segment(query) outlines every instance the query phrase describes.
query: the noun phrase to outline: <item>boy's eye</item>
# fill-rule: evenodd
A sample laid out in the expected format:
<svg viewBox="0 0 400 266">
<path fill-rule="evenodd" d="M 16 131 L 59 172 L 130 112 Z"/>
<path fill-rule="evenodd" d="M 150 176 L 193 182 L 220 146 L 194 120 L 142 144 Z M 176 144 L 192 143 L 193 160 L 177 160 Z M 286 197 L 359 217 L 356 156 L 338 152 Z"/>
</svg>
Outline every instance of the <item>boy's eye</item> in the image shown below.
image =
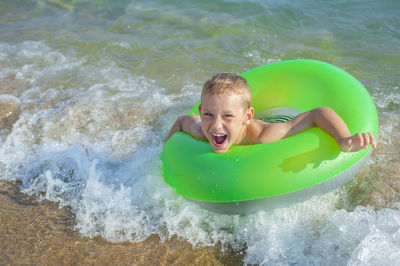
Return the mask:
<svg viewBox="0 0 400 266">
<path fill-rule="evenodd" d="M 225 117 L 229 118 L 234 117 L 230 114 L 225 114 Z"/>
<path fill-rule="evenodd" d="M 204 113 L 205 116 L 214 116 L 210 113 Z"/>
</svg>

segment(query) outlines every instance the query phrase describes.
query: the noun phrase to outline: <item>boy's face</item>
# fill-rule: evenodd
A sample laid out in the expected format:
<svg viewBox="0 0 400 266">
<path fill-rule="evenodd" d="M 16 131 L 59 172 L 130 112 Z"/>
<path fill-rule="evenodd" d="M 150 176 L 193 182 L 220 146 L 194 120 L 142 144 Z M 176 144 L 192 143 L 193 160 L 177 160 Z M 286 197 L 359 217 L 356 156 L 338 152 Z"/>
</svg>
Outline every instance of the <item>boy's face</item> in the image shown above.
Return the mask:
<svg viewBox="0 0 400 266">
<path fill-rule="evenodd" d="M 252 120 L 254 112 L 253 108 L 246 109 L 244 105 L 242 96 L 237 94 L 229 93 L 225 93 L 221 95 L 205 94 L 202 98 L 202 103 L 199 107 L 199 109 L 201 120 L 201 127 L 204 134 L 209 141 L 214 152 L 219 153 L 223 153 L 227 151 L 231 145 L 240 144 L 245 136 L 247 124 L 248 126 Z"/>
</svg>

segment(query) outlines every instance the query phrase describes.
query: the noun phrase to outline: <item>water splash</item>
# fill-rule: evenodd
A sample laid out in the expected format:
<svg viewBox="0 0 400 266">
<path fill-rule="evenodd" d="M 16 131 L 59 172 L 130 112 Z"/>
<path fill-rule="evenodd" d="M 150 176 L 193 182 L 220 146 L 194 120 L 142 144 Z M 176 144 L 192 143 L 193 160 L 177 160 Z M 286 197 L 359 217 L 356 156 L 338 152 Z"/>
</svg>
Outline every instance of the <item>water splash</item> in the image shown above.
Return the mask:
<svg viewBox="0 0 400 266">
<path fill-rule="evenodd" d="M 16 45 L 0 44 L 0 58 L 2 66 L 0 80 L 2 84 L 14 84 L 8 92 L 19 105 L 20 113 L 11 130 L 2 135 L 0 150 L 0 167 L 3 179 L 21 182 L 23 191 L 41 200 L 46 199 L 59 202 L 60 206 L 69 206 L 76 217 L 76 228 L 85 236 L 101 236 L 111 241 L 141 241 L 154 233 L 165 239 L 175 236 L 189 242 L 195 247 L 222 245 L 223 249 L 231 246 L 237 250 L 246 249 L 244 262 L 252 264 L 347 264 L 356 265 L 366 263 L 376 264 L 383 263 L 395 264 L 399 259 L 400 240 L 399 236 L 400 220 L 396 200 L 391 200 L 392 205 L 378 204 L 368 208 L 368 201 L 356 201 L 350 209 L 348 202 L 355 198 L 349 187 L 362 187 L 363 182 L 376 177 L 374 169 L 379 166 L 380 171 L 390 175 L 392 168 L 382 163 L 390 159 L 396 164 L 399 144 L 393 136 L 398 130 L 397 99 L 395 93 L 391 96 L 385 92 L 374 96 L 379 108 L 381 121 L 379 141 L 382 146 L 354 183 L 342 189 L 287 208 L 268 212 L 261 212 L 247 216 L 229 216 L 210 213 L 186 201 L 163 182 L 159 157 L 162 149 L 162 142 L 174 118 L 193 104 L 201 85 L 189 82 L 170 95 L 165 88 L 146 76 L 133 74 L 112 61 L 89 64 L 90 58 L 77 56 L 74 52 L 63 51 L 52 48 L 41 42 L 25 42 Z M 261 59 L 256 52 L 248 55 L 255 60 Z M 369 198 L 372 191 L 363 198 Z"/>
</svg>

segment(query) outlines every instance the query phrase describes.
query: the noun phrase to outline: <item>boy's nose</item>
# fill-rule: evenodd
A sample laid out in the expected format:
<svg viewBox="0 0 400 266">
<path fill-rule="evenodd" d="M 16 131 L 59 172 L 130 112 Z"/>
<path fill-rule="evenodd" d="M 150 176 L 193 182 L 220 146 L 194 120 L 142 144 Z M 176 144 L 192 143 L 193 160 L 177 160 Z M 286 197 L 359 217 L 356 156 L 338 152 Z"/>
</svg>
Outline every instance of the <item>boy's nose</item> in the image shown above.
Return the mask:
<svg viewBox="0 0 400 266">
<path fill-rule="evenodd" d="M 220 129 L 224 128 L 222 126 L 222 119 L 218 117 L 215 119 L 214 126 L 214 128 L 216 129 Z"/>
</svg>

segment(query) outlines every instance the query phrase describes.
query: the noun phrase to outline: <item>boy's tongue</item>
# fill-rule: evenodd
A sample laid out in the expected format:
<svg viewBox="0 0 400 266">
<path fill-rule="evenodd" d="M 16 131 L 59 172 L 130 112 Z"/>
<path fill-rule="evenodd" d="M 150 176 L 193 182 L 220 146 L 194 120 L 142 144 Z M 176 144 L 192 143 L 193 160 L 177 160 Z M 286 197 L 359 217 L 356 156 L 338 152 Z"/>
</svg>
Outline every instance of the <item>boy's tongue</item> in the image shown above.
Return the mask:
<svg viewBox="0 0 400 266">
<path fill-rule="evenodd" d="M 214 139 L 215 137 L 215 142 L 218 144 L 222 144 L 225 140 L 226 139 L 226 135 L 222 136 L 215 136 Z"/>
</svg>

